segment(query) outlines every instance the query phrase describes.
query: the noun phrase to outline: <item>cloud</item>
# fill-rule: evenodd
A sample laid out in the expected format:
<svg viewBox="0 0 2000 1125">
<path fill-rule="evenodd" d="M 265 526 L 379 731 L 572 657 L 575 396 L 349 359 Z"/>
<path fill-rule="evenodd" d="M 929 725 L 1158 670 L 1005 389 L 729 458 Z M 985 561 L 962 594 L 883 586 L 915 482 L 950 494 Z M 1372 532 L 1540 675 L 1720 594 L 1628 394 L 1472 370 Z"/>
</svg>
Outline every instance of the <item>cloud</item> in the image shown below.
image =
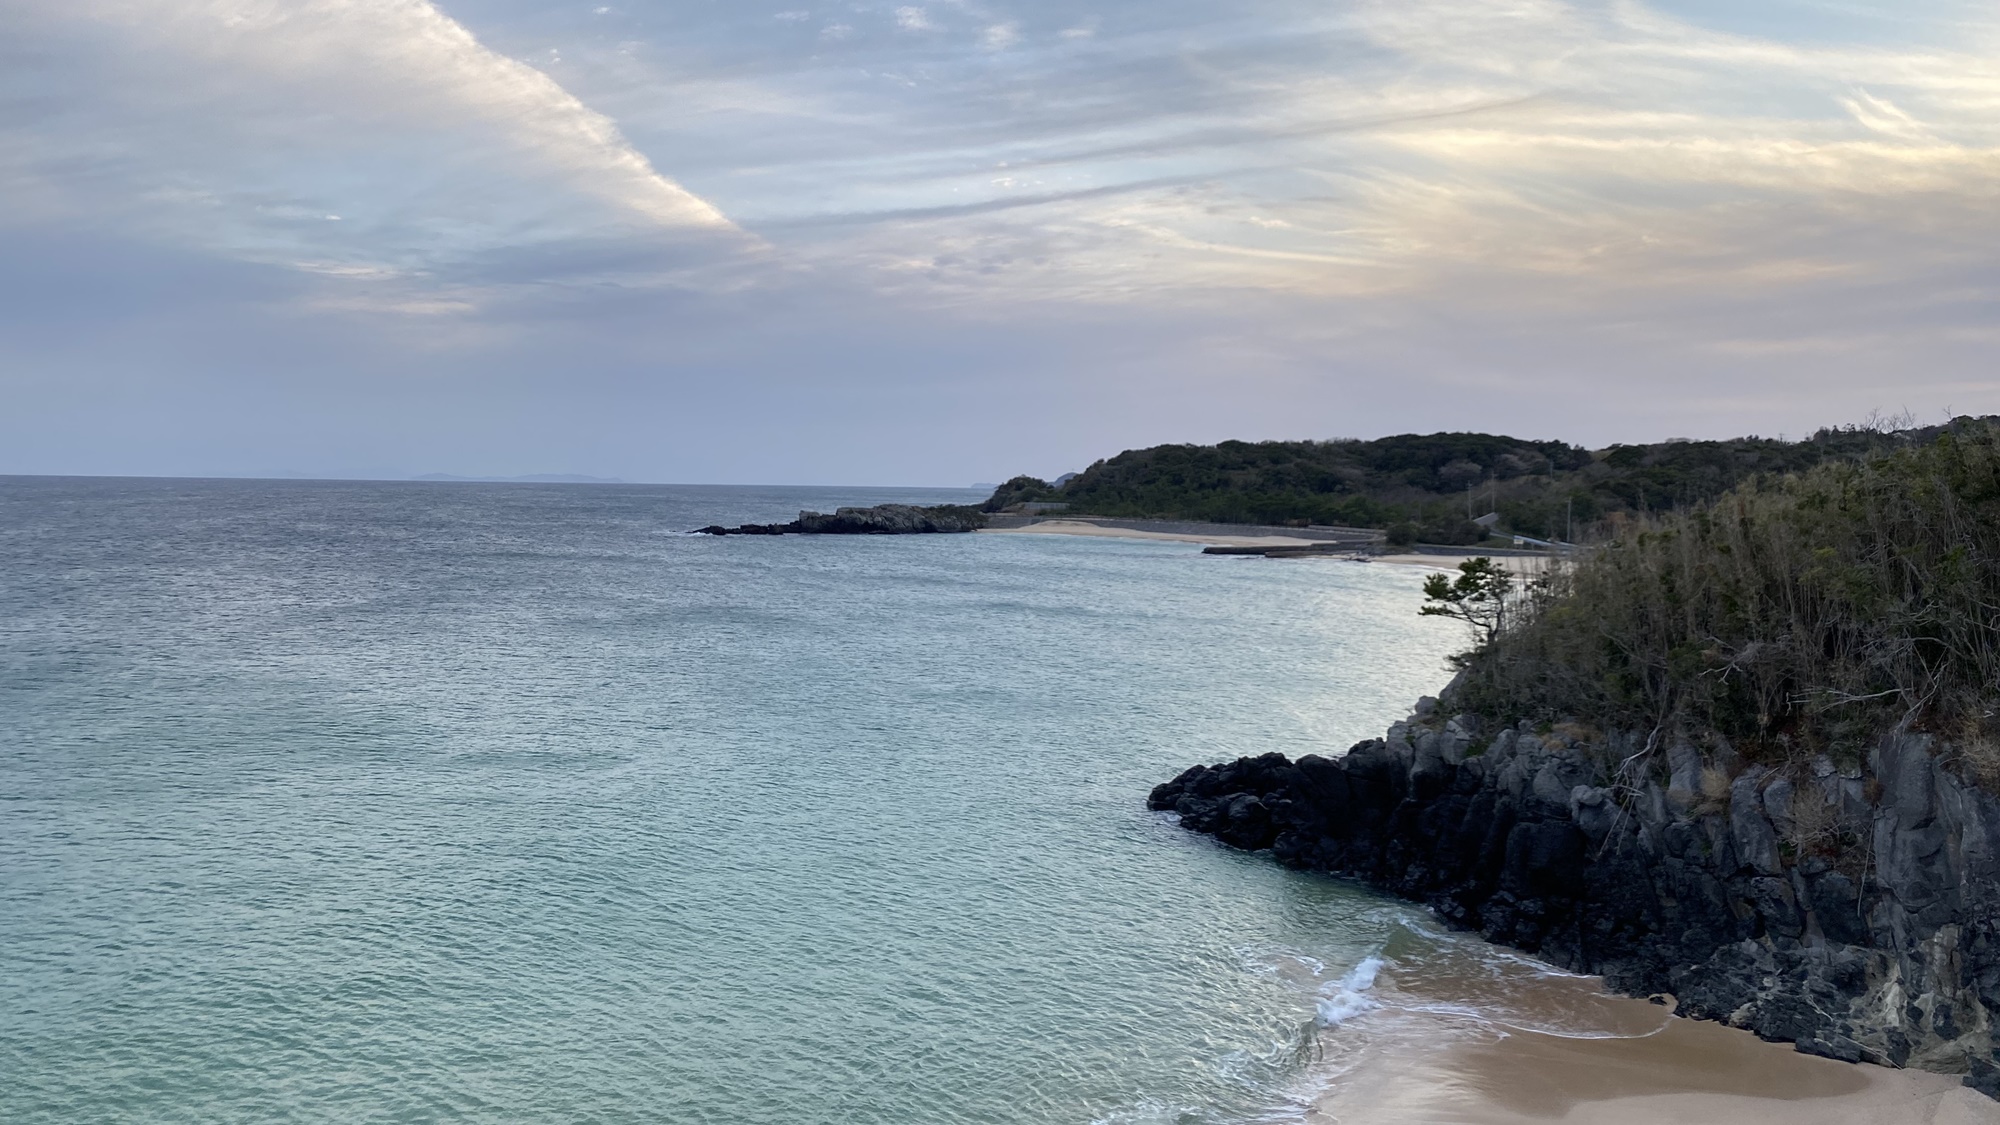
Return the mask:
<svg viewBox="0 0 2000 1125">
<path fill-rule="evenodd" d="M 13 184 L 35 189 L 56 208 L 120 214 L 159 229 L 202 230 L 204 238 L 264 258 L 344 256 L 412 264 L 503 240 L 556 237 L 604 224 L 692 235 L 727 234 L 734 227 L 716 207 L 660 172 L 617 128 L 539 69 L 484 47 L 467 29 L 424 0 L 306 0 L 281 5 L 254 0 L 67 0 L 18 8 L 0 21 L 17 84 L 62 92 L 60 128 L 10 121 L 12 139 L 28 138 L 3 170 Z M 24 49 L 29 42 L 59 45 L 63 56 Z M 338 230 L 320 218 L 340 214 Z"/>
<path fill-rule="evenodd" d="M 18 297 L 0 339 L 0 393 L 40 388 L 0 442 L 74 470 L 85 447 L 129 469 L 122 450 L 246 449 L 326 415 L 385 450 L 457 442 L 498 472 L 506 445 L 558 430 L 579 459 L 616 440 L 619 460 L 564 459 L 563 469 L 634 478 L 723 479 L 761 472 L 812 479 L 990 479 L 1033 463 L 1080 464 L 1127 443 L 1458 426 L 1594 441 L 1810 428 L 1884 409 L 2000 409 L 1990 358 L 2000 270 L 2000 18 L 1968 5 L 1954 22 L 1925 9 L 1868 24 L 1844 6 L 1704 7 L 1701 21 L 1628 0 L 1260 0 L 1246 5 L 1120 0 L 1079 11 L 1055 0 L 960 0 L 787 11 L 692 2 L 598 19 L 587 6 L 435 5 L 417 1 L 24 0 L 0 10 L 0 290 Z M 157 437 L 119 391 L 144 374 L 153 410 L 185 430 Z M 1030 434 L 993 401 L 1060 404 Z M 451 403 L 480 402 L 481 435 Z M 399 395 L 442 387 L 421 411 Z"/>
<path fill-rule="evenodd" d="M 88 0 L 37 9 L 45 26 L 124 28 L 98 49 L 127 80 L 142 74 L 151 87 L 103 97 L 87 159 L 116 158 L 104 179 L 149 180 L 141 201 L 239 228 L 225 238 L 272 244 L 297 261 L 338 260 L 338 246 L 385 248 L 372 262 L 421 271 L 433 259 L 518 240 L 593 238 L 618 223 L 693 235 L 730 229 L 714 199 L 755 230 L 827 232 L 775 250 L 776 260 L 853 271 L 881 261 L 899 287 L 907 223 L 977 222 L 983 244 L 1013 238 L 1071 293 L 1128 300 L 1134 267 L 1148 270 L 1147 299 L 1222 286 L 1311 293 L 1419 293 L 1468 268 L 1642 288 L 1678 284 L 1810 285 L 1845 269 L 1923 270 L 1926 257 L 1988 234 L 2000 156 L 1991 22 L 1928 41 L 1803 43 L 1697 26 L 1636 3 L 1361 1 L 1335 9 L 1282 1 L 1237 15 L 1126 3 L 1065 30 L 1060 6 L 953 1 L 951 10 L 980 29 L 969 42 L 858 40 L 846 22 L 823 26 L 820 46 L 838 65 L 774 56 L 759 64 L 701 61 L 739 36 L 724 13 L 687 17 L 676 32 L 695 44 L 509 40 L 516 53 L 561 54 L 566 79 L 619 124 L 540 71 L 497 52 L 422 0 L 311 0 L 281 7 L 254 0 Z M 57 130 L 32 130 L 23 162 L 54 207 L 73 185 L 50 170 L 78 161 Z M 107 147 L 102 123 L 144 96 L 181 115 L 172 145 L 149 145 L 136 122 Z M 1903 232 L 1902 246 L 1820 237 L 1872 223 Z M 903 31 L 937 31 L 936 5 L 889 9 Z M 705 199 L 659 172 L 662 160 L 712 185 Z M 1066 259 L 1047 259 L 1050 226 L 1065 230 Z M 988 295 L 1007 300 L 1007 274 L 987 271 Z M 229 99 L 250 86 L 261 103 L 247 112 Z M 1767 257 L 1751 265 L 1731 248 L 1755 243 Z M 1057 29 L 1030 49 L 1023 26 Z M 167 49 L 134 47 L 142 29 Z"/>
<path fill-rule="evenodd" d="M 863 86 L 821 92 L 820 113 L 868 124 L 862 151 L 791 165 L 815 184 L 813 196 L 744 203 L 752 224 L 774 231 L 839 226 L 850 233 L 812 252 L 901 274 L 910 258 L 904 224 L 978 222 L 983 246 L 1019 240 L 1020 284 L 1037 293 L 1058 276 L 1065 293 L 1111 300 L 1206 299 L 1219 286 L 1258 292 L 1441 299 L 1467 271 L 1511 275 L 1554 292 L 1585 283 L 1600 294 L 1721 286 L 1773 302 L 1861 271 L 1915 278 L 2000 237 L 2000 66 L 1978 44 L 1995 42 L 1993 21 L 1915 42 L 1797 42 L 1688 24 L 1639 3 L 1577 4 L 1539 0 L 1499 8 L 1474 0 L 1365 1 L 1334 12 L 1286 3 L 1204 26 L 1198 38 L 1133 26 L 1091 39 L 1084 55 L 1025 50 L 1001 63 L 969 54 L 927 58 L 921 100 Z M 1007 299 L 1017 275 L 990 260 L 945 299 Z M 1489 299 L 1528 300 L 1518 285 Z"/>
<path fill-rule="evenodd" d="M 1021 37 L 1018 23 L 1009 22 L 990 25 L 984 29 L 981 35 L 981 44 L 985 49 L 994 51 L 1003 50 L 1018 43 Z"/>
</svg>

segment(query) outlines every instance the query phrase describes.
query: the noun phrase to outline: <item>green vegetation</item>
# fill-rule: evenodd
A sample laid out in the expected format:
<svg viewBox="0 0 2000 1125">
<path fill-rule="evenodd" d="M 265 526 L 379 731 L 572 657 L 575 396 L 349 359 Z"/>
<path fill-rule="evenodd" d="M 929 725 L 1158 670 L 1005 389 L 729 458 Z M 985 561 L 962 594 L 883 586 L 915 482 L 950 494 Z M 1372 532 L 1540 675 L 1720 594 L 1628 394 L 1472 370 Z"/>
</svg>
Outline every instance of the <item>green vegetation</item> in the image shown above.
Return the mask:
<svg viewBox="0 0 2000 1125">
<path fill-rule="evenodd" d="M 1763 438 L 1615 446 L 1594 452 L 1573 445 L 1475 433 L 1400 435 L 1371 441 L 1225 442 L 1215 446 L 1167 445 L 1125 452 L 1094 464 L 1061 487 L 1027 476 L 1007 481 L 984 506 L 989 512 L 1027 501 L 1065 502 L 1072 513 L 1119 517 L 1204 520 L 1228 523 L 1327 524 L 1386 529 L 1392 542 L 1475 543 L 1487 533 L 1469 518 L 1491 512 L 1500 516 L 1496 530 L 1538 538 L 1589 541 L 1617 534 L 1622 519 L 1711 501 L 1751 477 L 1798 472 L 1829 461 L 1848 461 L 1926 438 L 1937 430 L 1894 433 L 1879 426 L 1827 429 L 1795 443 Z"/>
<path fill-rule="evenodd" d="M 1961 419 L 1918 444 L 1820 464 L 1798 474 L 1749 480 L 1716 499 L 1622 524 L 1616 535 L 1567 568 L 1515 591 L 1499 590 L 1506 618 L 1465 658 L 1461 697 L 1468 709 L 1512 720 L 1581 720 L 1605 728 L 1722 737 L 1751 760 L 1798 763 L 1819 752 L 1850 765 L 1880 733 L 1903 722 L 1941 736 L 1970 776 L 1991 787 L 2000 786 L 2000 440 L 1993 420 Z M 1445 606 L 1458 585 L 1438 575 L 1433 606 Z"/>
<path fill-rule="evenodd" d="M 998 486 L 992 497 L 981 506 L 985 512 L 996 512 L 1015 504 L 1039 501 L 1054 501 L 1058 491 L 1046 481 L 1027 476 L 1017 476 Z"/>
<path fill-rule="evenodd" d="M 1432 574 L 1423 586 L 1427 602 L 1420 610 L 1421 615 L 1450 617 L 1468 623 L 1482 644 L 1491 644 L 1505 625 L 1513 588 L 1513 576 L 1486 557 L 1469 559 L 1459 565 L 1459 576 L 1455 579 L 1443 574 Z"/>
</svg>

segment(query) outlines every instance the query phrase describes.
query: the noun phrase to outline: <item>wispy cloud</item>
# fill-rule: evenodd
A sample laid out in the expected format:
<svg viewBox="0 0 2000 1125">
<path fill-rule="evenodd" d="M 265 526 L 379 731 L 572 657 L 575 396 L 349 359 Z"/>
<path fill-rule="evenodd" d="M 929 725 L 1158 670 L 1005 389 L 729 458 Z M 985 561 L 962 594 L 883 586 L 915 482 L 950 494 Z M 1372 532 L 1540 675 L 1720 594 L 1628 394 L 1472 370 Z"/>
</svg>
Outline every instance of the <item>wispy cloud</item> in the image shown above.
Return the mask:
<svg viewBox="0 0 2000 1125">
<path fill-rule="evenodd" d="M 65 89 L 61 131 L 15 120 L 9 133 L 34 137 L 6 169 L 16 182 L 39 181 L 77 206 L 158 212 L 158 226 L 186 225 L 245 248 L 283 254 L 317 246 L 412 261 L 505 239 L 556 236 L 606 222 L 659 232 L 725 233 L 734 227 L 718 208 L 661 173 L 604 114 L 592 110 L 540 69 L 484 47 L 467 29 L 424 0 L 305 0 L 281 5 L 250 0 L 77 0 L 16 7 L 4 20 L 14 32 L 15 81 Z M 29 44 L 60 44 L 74 54 L 61 60 L 26 49 Z"/>
<path fill-rule="evenodd" d="M 829 252 L 904 267 L 908 245 L 900 224 L 978 220 L 987 246 L 1017 238 L 1036 267 L 1021 279 L 1036 293 L 1066 266 L 1047 257 L 1051 227 L 1070 230 L 1064 292 L 1121 301 L 1230 287 L 1311 294 L 1446 294 L 1469 269 L 1560 287 L 1583 278 L 1601 294 L 1679 286 L 1732 288 L 1771 301 L 1858 273 L 1913 277 L 2000 237 L 2000 65 L 1993 60 L 1994 20 L 1939 30 L 1926 42 L 1814 42 L 1696 26 L 1635 2 L 1587 5 L 1538 0 L 1503 6 L 1460 0 L 1359 4 L 1331 13 L 1283 4 L 1205 31 L 1198 42 L 1145 27 L 1094 36 L 1080 57 L 1053 25 L 1039 47 L 997 71 L 970 54 L 925 63 L 932 94 L 909 100 L 857 85 L 821 103 L 870 124 L 861 152 L 808 164 L 823 217 L 851 228 L 864 215 L 896 227 L 859 231 Z M 777 229 L 814 225 L 804 196 L 745 199 L 746 214 Z M 1010 275 L 986 259 L 959 296 L 1002 300 Z M 1517 286 L 1490 299 L 1529 299 Z M 937 113 L 964 104 L 963 120 Z"/>
<path fill-rule="evenodd" d="M 422 0 L 23 0 L 0 9 L 0 234 L 28 248 L 0 278 L 24 292 L 70 232 L 69 325 L 88 322 L 90 296 L 89 269 L 117 278 L 121 245 L 149 279 L 177 269 L 215 280 L 212 307 L 176 292 L 171 328 L 146 313 L 171 287 L 105 305 L 129 330 L 61 334 L 18 325 L 0 354 L 14 370 L 117 371 L 121 364 L 260 373 L 258 355 L 357 339 L 348 366 L 429 372 L 449 360 L 554 411 L 569 391 L 551 372 L 611 372 L 666 416 L 696 418 L 714 456 L 762 443 L 744 427 L 773 401 L 798 404 L 800 441 L 833 443 L 921 400 L 950 420 L 1032 370 L 1032 400 L 1060 402 L 1067 464 L 1131 441 L 1452 425 L 1606 437 L 1790 429 L 1904 406 L 2000 409 L 1990 358 L 2000 263 L 2000 17 L 1979 4 L 1708 6 L 1614 0 L 1253 0 L 1233 6 L 1182 0 L 935 0 L 826 6 L 437 4 Z M 650 471 L 626 462 L 575 467 L 634 478 Z M 1045 440 L 993 430 L 987 448 Z M 1665 380 L 1686 388 L 1665 404 L 1647 388 Z"/>
</svg>

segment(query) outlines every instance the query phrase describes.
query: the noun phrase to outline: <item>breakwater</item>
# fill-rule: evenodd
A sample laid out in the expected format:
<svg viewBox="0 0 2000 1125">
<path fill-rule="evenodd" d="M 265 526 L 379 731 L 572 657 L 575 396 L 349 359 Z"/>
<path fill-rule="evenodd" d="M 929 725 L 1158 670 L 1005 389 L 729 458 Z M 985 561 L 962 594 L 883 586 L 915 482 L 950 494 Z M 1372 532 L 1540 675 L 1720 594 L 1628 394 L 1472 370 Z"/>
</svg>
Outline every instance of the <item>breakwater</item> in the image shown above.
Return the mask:
<svg viewBox="0 0 2000 1125">
<path fill-rule="evenodd" d="M 1411 718 L 1338 758 L 1266 756 L 1192 768 L 1151 792 L 1150 807 L 1179 813 L 1183 826 L 1241 849 L 1268 849 L 1285 865 L 1349 876 L 1428 905 L 1445 922 L 1575 971 L 1602 974 L 1613 988 L 1631 995 L 1672 994 L 1682 1015 L 1718 1020 L 1826 1057 L 1966 1074 L 1966 1084 L 2000 1097 L 1994 1036 L 2000 977 L 2000 803 L 1947 768 L 1950 751 L 1922 733 L 1885 734 L 1861 762 L 1843 770 L 1825 757 L 1781 770 L 1743 762 L 1723 743 L 1571 727 L 1496 726 L 1425 699 Z"/>
</svg>

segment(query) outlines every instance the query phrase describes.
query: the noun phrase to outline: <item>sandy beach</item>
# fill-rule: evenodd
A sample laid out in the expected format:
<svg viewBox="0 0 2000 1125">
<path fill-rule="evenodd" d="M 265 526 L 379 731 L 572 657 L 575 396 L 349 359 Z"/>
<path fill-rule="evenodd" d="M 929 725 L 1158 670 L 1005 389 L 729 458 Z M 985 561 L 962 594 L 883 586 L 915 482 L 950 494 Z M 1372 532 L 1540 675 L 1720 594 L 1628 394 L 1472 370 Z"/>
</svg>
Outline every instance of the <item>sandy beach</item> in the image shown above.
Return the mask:
<svg viewBox="0 0 2000 1125">
<path fill-rule="evenodd" d="M 1079 520 L 1048 519 L 1019 528 L 983 528 L 977 534 L 1057 534 L 1194 543 L 1206 545 L 1270 547 L 1311 546 L 1317 541 L 1299 537 L 1272 535 L 1215 535 L 1181 532 L 1151 531 L 1097 524 Z"/>
<path fill-rule="evenodd" d="M 1843 1063 L 1798 1054 L 1787 1045 L 1765 1043 L 1746 1032 L 1699 1021 L 1672 1019 L 1662 1031 L 1644 1038 L 1579 1038 L 1516 1030 L 1486 1042 L 1453 1046 L 1431 1056 L 1360 1070 L 1317 1103 L 1307 1120 L 1317 1125 L 1366 1122 L 1375 1125 L 1522 1125 L 1557 1121 L 1571 1125 L 1964 1125 L 2000 1123 L 2000 1105 L 1961 1086 L 1956 1076 Z"/>
<path fill-rule="evenodd" d="M 1321 542 L 1299 537 L 1278 535 L 1241 535 L 1156 531 L 1102 525 L 1079 520 L 1050 519 L 1023 527 L 982 529 L 978 534 L 1017 534 L 1068 535 L 1181 542 L 1208 546 L 1302 548 L 1311 549 Z M 1368 561 L 1446 570 L 1454 568 L 1462 556 L 1398 553 L 1371 556 Z M 1548 565 L 1549 559 L 1542 556 L 1499 555 L 1491 556 L 1505 568 L 1516 573 L 1534 573 Z M 1338 554 L 1328 554 L 1332 561 L 1346 561 Z M 1478 553 L 1469 551 L 1466 558 Z"/>
<path fill-rule="evenodd" d="M 1324 1056 L 1339 1066 L 1304 1118 L 1311 1125 L 1515 1125 L 1554 1122 L 1587 1125 L 2000 1125 L 2000 1104 L 1963 1087 L 1958 1076 L 1849 1064 L 1806 1055 L 1721 1024 L 1673 1017 L 1668 1007 L 1606 993 L 1599 979 L 1535 970 L 1532 963 L 1488 946 L 1486 955 L 1461 945 L 1434 959 L 1387 971 L 1375 992 L 1377 1007 L 1323 1033 Z"/>
</svg>

